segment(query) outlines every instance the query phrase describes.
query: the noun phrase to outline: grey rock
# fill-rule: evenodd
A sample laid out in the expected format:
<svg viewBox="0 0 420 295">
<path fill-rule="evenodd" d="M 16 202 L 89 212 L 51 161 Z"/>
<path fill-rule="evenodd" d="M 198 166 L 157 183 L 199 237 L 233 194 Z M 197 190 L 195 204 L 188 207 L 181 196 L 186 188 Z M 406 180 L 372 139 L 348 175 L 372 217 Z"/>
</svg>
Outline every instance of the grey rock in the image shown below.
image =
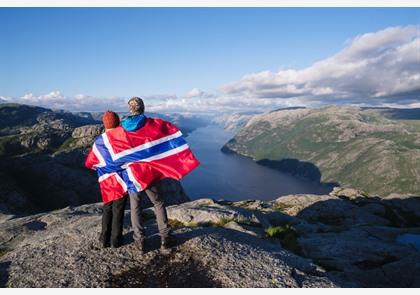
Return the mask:
<svg viewBox="0 0 420 295">
<path fill-rule="evenodd" d="M 368 195 L 359 190 L 352 188 L 334 187 L 332 191 L 330 193 L 331 196 L 340 197 L 346 198 L 351 200 L 357 198 L 363 197 L 367 197 Z"/>
<path fill-rule="evenodd" d="M 102 125 L 100 124 L 97 124 L 93 125 L 87 125 L 75 128 L 72 133 L 72 137 L 76 139 L 82 138 L 85 137 L 95 137 L 99 135 L 104 132 L 104 129 Z"/>
<path fill-rule="evenodd" d="M 287 203 L 300 209 L 287 208 L 297 214 L 286 219 L 287 214 L 278 210 L 286 207 L 276 207 L 276 202 L 270 203 L 248 201 L 240 202 L 215 201 L 211 199 L 201 199 L 169 207 L 168 216 L 185 224 L 173 230 L 179 242 L 173 253 L 164 257 L 157 255 L 160 240 L 153 234 L 148 240 L 149 247 L 155 245 L 142 257 L 137 256 L 130 233 L 129 212 L 125 213 L 125 231 L 127 244 L 115 250 L 99 248 L 97 239 L 100 228 L 101 204 L 94 204 L 67 208 L 53 212 L 6 220 L 0 223 L 0 248 L 6 250 L 0 261 L 0 272 L 5 286 L 42 287 L 68 286 L 75 287 L 169 287 L 201 287 L 205 286 L 234 287 L 418 287 L 419 277 L 419 252 L 415 247 L 397 242 L 402 234 L 420 234 L 420 228 L 405 228 L 357 223 L 326 224 L 319 221 L 307 222 L 314 217 L 336 216 L 332 212 L 334 208 L 347 219 L 359 220 L 381 212 L 376 205 L 381 204 L 388 208 L 388 200 L 378 204 L 376 199 L 367 198 L 356 206 L 353 200 L 323 196 L 311 197 L 307 195 L 303 198 L 289 196 Z M 276 226 L 275 220 L 291 226 L 297 231 L 297 246 L 302 250 L 303 258 L 282 248 L 281 244 L 288 241 L 265 237 L 264 231 L 267 226 Z M 145 224 L 148 236 L 157 232 L 156 222 L 152 219 Z M 334 206 L 330 207 L 323 204 L 332 201 Z M 352 214 L 346 215 L 341 210 L 347 210 Z M 361 214 L 361 218 L 355 218 L 355 214 Z M 145 213 L 154 211 L 146 208 Z M 340 206 L 336 203 L 341 201 L 344 205 Z"/>
<path fill-rule="evenodd" d="M 303 195 L 289 195 L 280 197 L 273 201 L 273 206 L 277 208 L 281 211 L 289 215 L 294 216 L 298 214 L 304 209 L 309 207 L 316 203 L 325 201 L 330 200 L 338 200 L 340 199 L 334 196 L 322 195 L 307 195 L 301 194 Z"/>
<path fill-rule="evenodd" d="M 193 201 L 176 206 L 168 207 L 168 218 L 187 224 L 220 224 L 220 223 L 224 224 L 230 221 L 234 221 L 241 224 L 255 224 L 266 228 L 270 224 L 267 219 L 262 213 L 241 208 L 220 205 L 211 199 L 201 199 L 199 200 Z"/>
<path fill-rule="evenodd" d="M 413 277 L 420 272 L 419 264 L 415 262 L 420 257 L 420 253 L 407 246 L 395 243 L 395 237 L 401 233 L 412 232 L 418 232 L 418 230 L 396 229 L 381 227 L 366 227 L 354 228 L 341 232 L 309 234 L 299 238 L 299 243 L 304 252 L 305 256 L 310 257 L 316 262 L 328 270 L 341 272 L 340 276 L 344 279 L 358 282 L 359 286 L 366 287 L 380 286 L 384 287 L 395 286 L 415 287 L 417 284 Z M 396 270 L 393 271 L 394 275 L 384 274 L 384 268 L 392 269 L 392 265 L 405 266 L 413 272 L 413 275 L 407 276 L 403 273 L 397 274 Z M 406 258 L 414 259 L 411 264 Z M 405 268 L 397 268 L 401 271 Z M 394 281 L 398 281 L 397 285 Z"/>
<path fill-rule="evenodd" d="M 264 230 L 260 228 L 252 227 L 247 227 L 250 229 L 245 228 L 245 226 L 241 225 L 234 221 L 231 221 L 227 223 L 222 227 L 229 229 L 235 230 L 241 232 L 255 236 L 261 236 L 264 234 Z"/>
<path fill-rule="evenodd" d="M 278 198 L 274 201 L 274 205 L 282 209 L 282 211 L 293 216 L 296 216 L 309 222 L 319 222 L 331 225 L 348 225 L 350 226 L 360 224 L 389 225 L 389 221 L 353 204 L 352 202 L 346 201 L 334 196 L 316 195 L 297 195 L 293 196 L 287 196 Z"/>
<path fill-rule="evenodd" d="M 144 256 L 139 256 L 132 242 L 116 249 L 101 249 L 97 240 L 100 228 L 100 204 L 93 204 L 79 207 L 71 207 L 60 210 L 12 220 L 0 224 L 1 246 L 8 249 L 4 255 L 0 257 L 0 270 L 3 286 L 12 287 L 123 287 L 131 286 L 144 287 L 199 286 L 238 287 L 336 287 L 335 283 L 329 279 L 328 275 L 307 259 L 295 255 L 270 242 L 233 230 L 218 228 L 185 228 L 174 231 L 179 243 L 172 254 L 165 256 L 159 255 L 157 240 L 151 237 L 148 243 L 151 247 Z M 125 227 L 125 231 L 131 231 L 131 227 Z M 130 216 L 127 210 L 126 219 Z"/>
</svg>

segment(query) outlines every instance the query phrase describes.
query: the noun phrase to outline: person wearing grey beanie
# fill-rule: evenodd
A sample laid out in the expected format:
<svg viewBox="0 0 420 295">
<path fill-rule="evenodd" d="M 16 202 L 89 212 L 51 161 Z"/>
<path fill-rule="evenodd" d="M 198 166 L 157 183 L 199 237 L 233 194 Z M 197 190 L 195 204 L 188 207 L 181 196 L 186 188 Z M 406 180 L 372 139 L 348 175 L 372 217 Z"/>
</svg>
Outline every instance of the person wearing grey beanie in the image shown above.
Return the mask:
<svg viewBox="0 0 420 295">
<path fill-rule="evenodd" d="M 167 252 L 171 246 L 175 243 L 174 237 L 171 233 L 171 229 L 168 223 L 167 211 L 162 196 L 161 185 L 163 184 L 159 181 L 154 183 L 142 192 L 129 192 L 131 222 L 133 227 L 135 243 L 140 253 L 143 253 L 145 245 L 144 229 L 142 219 L 141 199 L 146 195 L 154 205 L 156 218 L 161 239 L 161 251 Z M 130 114 L 125 120 L 123 120 L 121 125 L 124 130 L 131 132 L 137 132 L 144 126 L 147 119 L 144 113 L 145 108 L 143 100 L 138 97 L 132 97 L 128 102 L 128 106 Z"/>
</svg>

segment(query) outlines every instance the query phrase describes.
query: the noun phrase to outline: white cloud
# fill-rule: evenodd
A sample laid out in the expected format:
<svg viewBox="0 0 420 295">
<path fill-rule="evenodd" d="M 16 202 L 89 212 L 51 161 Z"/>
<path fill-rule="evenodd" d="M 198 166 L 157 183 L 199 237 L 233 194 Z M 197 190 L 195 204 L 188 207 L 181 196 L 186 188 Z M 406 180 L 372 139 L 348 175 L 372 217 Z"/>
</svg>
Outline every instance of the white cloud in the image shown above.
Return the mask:
<svg viewBox="0 0 420 295">
<path fill-rule="evenodd" d="M 214 95 L 206 92 L 198 88 L 194 88 L 188 92 L 185 96 L 185 98 L 209 98 L 214 97 Z"/>
<path fill-rule="evenodd" d="M 0 96 L 0 101 L 24 104 L 33 105 L 54 109 L 60 109 L 74 111 L 98 111 L 102 112 L 107 110 L 120 111 L 127 111 L 127 103 L 130 97 L 121 97 L 117 96 L 105 97 L 99 97 L 82 94 L 78 94 L 74 96 L 69 96 L 65 95 L 59 91 L 53 91 L 49 93 L 41 95 L 35 95 L 32 93 L 27 93 L 20 97 L 4 97 Z M 145 102 L 146 108 L 149 108 L 156 104 L 164 104 L 164 105 L 173 101 L 179 101 L 178 97 L 173 94 L 156 94 L 158 95 L 141 96 Z"/>
<path fill-rule="evenodd" d="M 345 47 L 333 56 L 317 62 L 303 69 L 287 69 L 276 72 L 266 71 L 244 75 L 240 80 L 221 86 L 221 93 L 212 94 L 195 87 L 186 94 L 180 97 L 175 94 L 162 94 L 143 96 L 147 111 L 160 112 L 181 112 L 185 113 L 198 112 L 204 113 L 219 112 L 263 111 L 284 107 L 300 106 L 317 107 L 328 104 L 345 104 L 369 106 L 419 107 L 420 95 L 420 30 L 418 26 L 407 26 L 403 27 L 392 27 L 376 32 L 363 34 L 347 41 Z M 25 94 L 21 97 L 4 97 L 0 96 L 0 100 L 37 105 L 51 108 L 78 111 L 103 111 L 109 109 L 117 111 L 126 111 L 128 97 L 98 97 L 81 94 L 69 97 L 56 90 L 44 95 Z"/>
<path fill-rule="evenodd" d="M 193 88 L 192 90 L 187 93 L 186 97 L 190 98 L 195 97 L 200 97 L 204 95 L 205 94 L 204 91 L 201 90 L 197 88 Z"/>
<path fill-rule="evenodd" d="M 370 99 L 379 100 L 371 103 L 380 103 L 384 101 L 419 99 L 420 85 L 420 27 L 412 26 L 405 27 L 391 27 L 377 32 L 364 34 L 356 37 L 342 50 L 333 56 L 317 62 L 310 66 L 301 70 L 290 69 L 277 72 L 266 71 L 258 73 L 245 75 L 238 81 L 224 85 L 221 90 L 225 94 L 244 97 L 257 98 L 267 98 L 286 99 L 292 97 L 305 97 L 306 101 L 317 101 L 321 99 L 326 103 L 337 102 L 365 102 Z"/>
<path fill-rule="evenodd" d="M 118 97 L 109 97 L 105 98 L 86 95 L 81 94 L 70 97 L 63 94 L 59 91 L 54 91 L 43 95 L 35 95 L 31 93 L 26 94 L 21 97 L 8 97 L 5 99 L 9 102 L 33 105 L 55 109 L 61 109 L 75 111 L 103 111 L 108 109 L 119 110 L 117 111 L 125 110 L 127 98 Z"/>
</svg>

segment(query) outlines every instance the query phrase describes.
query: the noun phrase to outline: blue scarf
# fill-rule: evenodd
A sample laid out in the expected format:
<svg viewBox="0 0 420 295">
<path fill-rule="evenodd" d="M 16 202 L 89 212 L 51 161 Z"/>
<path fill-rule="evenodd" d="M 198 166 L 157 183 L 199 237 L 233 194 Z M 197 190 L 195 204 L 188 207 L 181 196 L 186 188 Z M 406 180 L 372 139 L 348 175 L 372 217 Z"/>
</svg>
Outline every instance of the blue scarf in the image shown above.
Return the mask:
<svg viewBox="0 0 420 295">
<path fill-rule="evenodd" d="M 135 115 L 127 117 L 125 120 L 123 120 L 121 124 L 123 128 L 127 131 L 134 131 L 140 129 L 144 125 L 146 118 L 147 117 L 143 114 L 139 115 Z"/>
</svg>

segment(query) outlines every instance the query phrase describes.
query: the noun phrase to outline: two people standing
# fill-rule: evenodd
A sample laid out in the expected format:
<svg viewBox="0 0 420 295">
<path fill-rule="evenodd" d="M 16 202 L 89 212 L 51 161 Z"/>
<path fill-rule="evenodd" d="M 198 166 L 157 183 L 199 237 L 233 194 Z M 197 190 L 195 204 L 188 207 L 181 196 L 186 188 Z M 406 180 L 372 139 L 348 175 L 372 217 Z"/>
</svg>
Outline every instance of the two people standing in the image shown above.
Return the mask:
<svg viewBox="0 0 420 295">
<path fill-rule="evenodd" d="M 174 125 L 164 120 L 153 118 L 147 118 L 144 114 L 145 109 L 143 100 L 137 97 L 132 97 L 128 103 L 130 116 L 121 123 L 117 114 L 109 111 L 104 114 L 103 121 L 106 131 L 97 138 L 85 162 L 86 167 L 97 171 L 99 179 L 99 184 L 104 204 L 101 239 L 102 245 L 117 247 L 121 245 L 124 210 L 128 194 L 130 202 L 131 218 L 135 243 L 139 251 L 143 254 L 145 246 L 145 240 L 142 216 L 141 200 L 145 193 L 154 206 L 161 240 L 161 250 L 166 250 L 172 245 L 173 240 L 168 222 L 167 214 L 160 188 L 160 179 L 169 178 L 179 180 L 199 165 L 199 161 L 195 158 L 178 128 Z"/>
</svg>

